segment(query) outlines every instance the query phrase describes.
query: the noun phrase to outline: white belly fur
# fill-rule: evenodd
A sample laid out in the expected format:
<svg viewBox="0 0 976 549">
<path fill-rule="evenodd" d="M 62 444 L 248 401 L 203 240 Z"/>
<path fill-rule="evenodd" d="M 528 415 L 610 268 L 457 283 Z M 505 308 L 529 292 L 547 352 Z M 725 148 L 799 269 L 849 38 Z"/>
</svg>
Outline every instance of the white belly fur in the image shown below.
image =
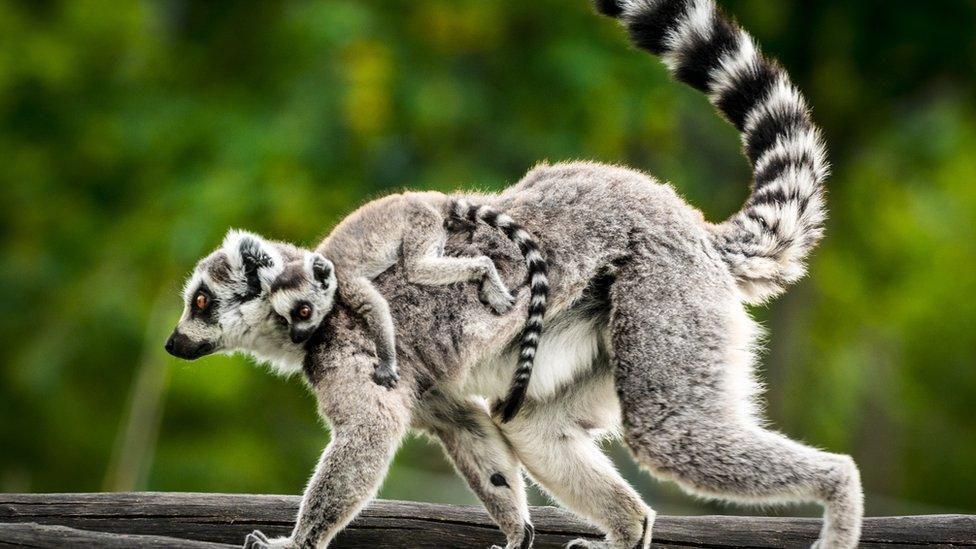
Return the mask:
<svg viewBox="0 0 976 549">
<path fill-rule="evenodd" d="M 527 393 L 528 399 L 561 409 L 559 413 L 567 413 L 598 430 L 614 430 L 619 423 L 619 406 L 613 384 L 612 373 L 606 364 L 600 364 L 603 348 L 601 330 L 604 326 L 601 319 L 576 317 L 551 324 L 544 328 Z M 511 348 L 487 358 L 473 367 L 461 390 L 463 394 L 483 396 L 490 402 L 503 397 L 510 387 L 519 352 Z"/>
</svg>

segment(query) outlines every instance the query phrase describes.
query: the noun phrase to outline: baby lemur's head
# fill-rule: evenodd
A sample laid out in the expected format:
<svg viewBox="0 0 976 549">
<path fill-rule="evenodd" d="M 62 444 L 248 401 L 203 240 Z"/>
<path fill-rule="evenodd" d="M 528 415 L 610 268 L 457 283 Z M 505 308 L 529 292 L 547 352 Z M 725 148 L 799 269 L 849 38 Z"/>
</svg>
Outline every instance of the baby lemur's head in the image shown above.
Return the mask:
<svg viewBox="0 0 976 549">
<path fill-rule="evenodd" d="M 293 343 L 301 343 L 309 339 L 333 307 L 336 288 L 336 279 L 332 263 L 318 252 L 307 252 L 303 258 L 287 263 L 280 274 L 275 278 L 269 289 L 268 300 L 276 314 L 287 323 L 290 338 Z"/>
</svg>

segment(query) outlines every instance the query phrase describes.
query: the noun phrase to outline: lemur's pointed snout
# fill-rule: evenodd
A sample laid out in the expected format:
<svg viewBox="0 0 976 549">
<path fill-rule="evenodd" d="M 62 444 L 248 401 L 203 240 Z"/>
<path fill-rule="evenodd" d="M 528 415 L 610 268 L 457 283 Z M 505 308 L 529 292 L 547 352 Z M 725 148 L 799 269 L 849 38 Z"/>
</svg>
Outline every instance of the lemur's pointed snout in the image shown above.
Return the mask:
<svg viewBox="0 0 976 549">
<path fill-rule="evenodd" d="M 214 350 L 214 345 L 209 341 L 196 342 L 178 331 L 174 330 L 165 343 L 165 350 L 173 356 L 188 360 L 193 360 L 208 354 Z"/>
</svg>

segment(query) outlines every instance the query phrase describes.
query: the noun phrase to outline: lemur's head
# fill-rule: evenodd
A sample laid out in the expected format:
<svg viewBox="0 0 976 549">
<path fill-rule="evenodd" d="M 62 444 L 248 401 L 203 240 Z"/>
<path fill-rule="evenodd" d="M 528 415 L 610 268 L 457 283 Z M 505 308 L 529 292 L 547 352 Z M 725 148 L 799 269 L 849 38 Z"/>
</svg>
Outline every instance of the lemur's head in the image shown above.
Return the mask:
<svg viewBox="0 0 976 549">
<path fill-rule="evenodd" d="M 303 352 L 301 346 L 292 342 L 288 332 L 289 323 L 275 312 L 267 298 L 269 290 L 286 265 L 302 261 L 313 253 L 285 243 L 268 241 L 256 234 L 231 230 L 219 248 L 198 262 L 184 289 L 184 309 L 181 319 L 166 343 L 166 350 L 176 357 L 191 360 L 216 352 L 244 351 L 282 371 L 293 371 L 300 368 Z"/>
<path fill-rule="evenodd" d="M 272 283 L 268 295 L 268 300 L 276 314 L 287 322 L 291 341 L 296 344 L 305 342 L 313 334 L 327 314 L 332 310 L 336 288 L 336 279 L 332 263 L 323 256 L 314 252 L 309 252 L 302 258 L 288 263 Z"/>
</svg>

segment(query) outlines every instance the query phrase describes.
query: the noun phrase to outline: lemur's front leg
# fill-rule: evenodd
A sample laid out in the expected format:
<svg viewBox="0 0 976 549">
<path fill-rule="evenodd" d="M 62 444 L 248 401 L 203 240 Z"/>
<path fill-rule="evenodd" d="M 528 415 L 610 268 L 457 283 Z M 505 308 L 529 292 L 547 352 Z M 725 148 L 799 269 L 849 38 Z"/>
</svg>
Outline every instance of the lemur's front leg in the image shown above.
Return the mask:
<svg viewBox="0 0 976 549">
<path fill-rule="evenodd" d="M 520 462 L 496 425 L 491 421 L 487 405 L 472 398 L 462 399 L 451 398 L 437 391 L 430 391 L 423 397 L 422 408 L 418 407 L 415 414 L 415 425 L 433 434 L 440 442 L 458 471 L 462 475 L 506 537 L 506 549 L 527 549 L 532 547 L 534 531 L 530 521 Z"/>
<path fill-rule="evenodd" d="M 410 404 L 405 390 L 390 391 L 374 384 L 366 374 L 366 367 L 358 368 L 353 365 L 343 364 L 331 368 L 316 385 L 320 411 L 332 425 L 332 439 L 324 451 L 303 495 L 294 529 L 289 537 L 269 540 L 257 531 L 247 537 L 244 548 L 301 548 L 326 547 L 335 535 L 352 520 L 375 495 L 383 480 L 397 448 L 410 423 Z"/>
</svg>

